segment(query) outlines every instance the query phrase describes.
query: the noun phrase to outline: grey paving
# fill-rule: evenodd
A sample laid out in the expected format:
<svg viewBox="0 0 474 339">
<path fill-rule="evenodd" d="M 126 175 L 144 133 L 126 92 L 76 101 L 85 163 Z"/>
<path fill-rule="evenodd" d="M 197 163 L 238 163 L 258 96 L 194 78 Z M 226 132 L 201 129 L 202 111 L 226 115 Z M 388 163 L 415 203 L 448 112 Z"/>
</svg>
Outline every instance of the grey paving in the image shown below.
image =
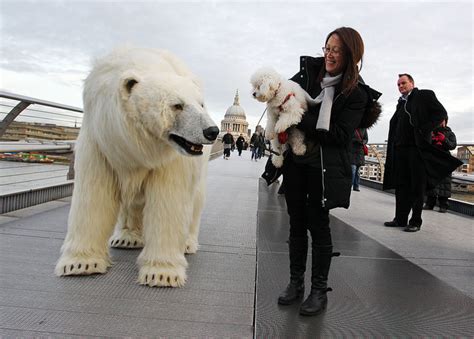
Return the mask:
<svg viewBox="0 0 474 339">
<path fill-rule="evenodd" d="M 331 212 L 334 216 L 350 225 L 398 254 L 471 297 L 474 298 L 474 241 L 474 218 L 452 212 L 444 214 L 435 211 L 423 211 L 422 215 L 423 221 L 421 231 L 414 233 L 403 232 L 401 228 L 382 227 L 384 221 L 392 220 L 394 215 L 395 199 L 394 195 L 363 187 L 360 192 L 352 192 L 350 209 L 336 209 Z"/>
<path fill-rule="evenodd" d="M 472 218 L 453 213 L 441 214 L 435 211 L 424 213 L 425 222 L 421 232 L 410 234 L 382 226 L 382 222 L 392 218 L 394 202 L 392 195 L 363 187 L 361 192 L 353 194 L 350 210 L 337 209 L 331 212 L 335 244 L 343 255 L 335 259 L 330 278 L 332 289 L 328 311 L 319 318 L 301 318 L 295 306 L 280 309 L 275 302 L 277 293 L 287 282 L 287 253 L 288 219 L 283 198 L 276 193 L 278 185 L 267 187 L 259 177 L 266 161 L 252 162 L 248 151 L 239 158 L 234 151 L 229 161 L 219 157 L 209 163 L 208 195 L 202 218 L 199 253 L 187 257 L 189 262 L 187 286 L 179 289 L 142 287 L 136 284 L 137 268 L 135 263 L 139 250 L 111 250 L 114 264 L 107 274 L 84 277 L 56 278 L 53 271 L 65 233 L 70 199 L 63 199 L 0 215 L 0 337 L 12 338 L 21 337 L 164 337 L 168 338 L 185 337 L 293 338 L 298 337 L 410 337 L 414 336 L 471 337 L 474 332 L 472 279 L 474 263 Z"/>
<path fill-rule="evenodd" d="M 0 336 L 5 337 L 95 337 L 253 337 L 254 324 L 255 275 L 256 255 L 256 224 L 258 200 L 258 179 L 264 163 L 250 161 L 250 153 L 245 151 L 240 159 L 234 152 L 230 160 L 218 158 L 209 163 L 208 195 L 202 218 L 200 237 L 200 249 L 197 254 L 188 256 L 188 283 L 181 289 L 143 287 L 136 284 L 137 268 L 135 263 L 139 250 L 111 250 L 114 264 L 107 274 L 84 277 L 57 278 L 52 273 L 66 232 L 69 198 L 1 215 L 0 223 Z"/>
<path fill-rule="evenodd" d="M 303 317 L 298 314 L 300 302 L 290 306 L 277 305 L 277 296 L 285 287 L 289 279 L 288 244 L 288 219 L 284 197 L 277 194 L 278 185 L 267 186 L 261 181 L 260 189 L 257 236 L 257 256 L 258 260 L 256 312 L 256 337 L 306 338 L 437 337 L 472 337 L 474 330 L 474 300 L 471 295 L 474 267 L 474 259 L 472 238 L 472 218 L 450 214 L 427 215 L 425 225 L 420 232 L 413 234 L 382 226 L 384 219 L 390 220 L 388 209 L 393 203 L 393 196 L 380 192 L 362 188 L 362 194 L 353 194 L 351 210 L 335 210 L 331 212 L 331 226 L 334 249 L 342 255 L 333 259 L 329 280 L 330 291 L 328 309 L 318 317 Z M 460 230 L 458 235 L 447 237 L 449 232 L 435 228 L 425 232 L 434 219 L 443 224 L 453 222 L 457 226 L 450 231 Z M 310 287 L 311 255 L 307 262 L 306 286 Z M 421 260 L 433 261 L 435 269 L 426 269 L 427 264 Z M 409 261 L 403 255 L 410 255 Z M 446 236 L 445 242 L 440 240 Z"/>
</svg>

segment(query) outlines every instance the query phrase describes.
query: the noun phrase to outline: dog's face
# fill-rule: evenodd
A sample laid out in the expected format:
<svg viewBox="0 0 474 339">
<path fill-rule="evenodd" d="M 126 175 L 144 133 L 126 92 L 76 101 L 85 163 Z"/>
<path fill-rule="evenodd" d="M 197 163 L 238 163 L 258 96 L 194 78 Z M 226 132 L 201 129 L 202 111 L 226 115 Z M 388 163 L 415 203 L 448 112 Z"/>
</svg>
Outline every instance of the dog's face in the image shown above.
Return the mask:
<svg viewBox="0 0 474 339">
<path fill-rule="evenodd" d="M 250 81 L 253 87 L 252 92 L 252 96 L 257 100 L 261 102 L 267 102 L 274 98 L 278 89 L 280 85 L 281 80 L 281 76 L 277 72 L 270 68 L 263 68 L 256 71 L 252 76 Z"/>
</svg>

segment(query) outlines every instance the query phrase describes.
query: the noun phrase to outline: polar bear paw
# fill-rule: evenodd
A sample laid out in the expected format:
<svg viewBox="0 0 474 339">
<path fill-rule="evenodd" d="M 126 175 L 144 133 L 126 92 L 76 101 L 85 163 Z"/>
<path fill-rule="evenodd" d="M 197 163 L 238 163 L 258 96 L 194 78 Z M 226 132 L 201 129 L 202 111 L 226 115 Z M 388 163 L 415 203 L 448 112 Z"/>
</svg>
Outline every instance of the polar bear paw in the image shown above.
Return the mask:
<svg viewBox="0 0 474 339">
<path fill-rule="evenodd" d="M 185 285 L 186 279 L 186 273 L 184 267 L 174 267 L 167 265 L 162 265 L 157 264 L 153 265 L 145 265 L 140 268 L 138 280 L 138 284 L 154 287 L 181 287 Z"/>
<path fill-rule="evenodd" d="M 186 241 L 185 254 L 195 254 L 197 251 L 199 247 L 198 241 L 196 239 L 192 238 L 188 238 Z"/>
<path fill-rule="evenodd" d="M 66 256 L 61 257 L 57 264 L 55 268 L 55 273 L 57 276 L 80 275 L 102 274 L 106 272 L 108 268 L 111 264 L 109 260 L 104 258 L 96 257 L 74 256 Z"/>
<path fill-rule="evenodd" d="M 116 248 L 134 249 L 139 248 L 143 248 L 144 242 L 142 236 L 135 232 L 131 232 L 126 230 L 123 230 L 117 233 L 116 233 L 110 238 L 109 243 L 111 247 Z"/>
</svg>

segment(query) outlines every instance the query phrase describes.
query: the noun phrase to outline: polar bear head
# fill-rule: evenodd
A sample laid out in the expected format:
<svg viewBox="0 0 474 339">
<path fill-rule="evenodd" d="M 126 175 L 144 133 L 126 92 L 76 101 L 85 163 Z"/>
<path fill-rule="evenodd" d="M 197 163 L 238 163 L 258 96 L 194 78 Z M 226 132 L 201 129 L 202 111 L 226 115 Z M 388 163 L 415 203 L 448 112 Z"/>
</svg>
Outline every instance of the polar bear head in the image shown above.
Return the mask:
<svg viewBox="0 0 474 339">
<path fill-rule="evenodd" d="M 274 98 L 276 94 L 282 80 L 280 74 L 276 72 L 273 68 L 268 67 L 264 67 L 259 69 L 252 75 L 250 80 L 252 87 L 252 96 L 257 100 L 261 102 L 267 102 Z"/>
<path fill-rule="evenodd" d="M 89 130 L 89 137 L 95 138 L 101 149 L 111 157 L 116 153 L 121 153 L 136 159 L 140 157 L 155 157 L 159 154 L 163 154 L 163 150 L 171 148 L 184 155 L 202 155 L 203 144 L 212 144 L 220 131 L 207 113 L 199 81 L 195 77 L 180 60 L 170 53 L 164 50 L 125 47 L 116 50 L 104 58 L 97 60 L 93 69 L 85 81 L 83 98 L 84 102 L 84 112 L 83 129 Z"/>
</svg>

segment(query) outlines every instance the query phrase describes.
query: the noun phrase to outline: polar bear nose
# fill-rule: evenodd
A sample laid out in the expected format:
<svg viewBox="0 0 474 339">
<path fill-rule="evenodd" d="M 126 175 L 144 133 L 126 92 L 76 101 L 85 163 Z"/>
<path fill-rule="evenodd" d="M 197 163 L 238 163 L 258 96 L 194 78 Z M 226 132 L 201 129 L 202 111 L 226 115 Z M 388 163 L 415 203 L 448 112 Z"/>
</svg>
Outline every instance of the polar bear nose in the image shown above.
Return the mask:
<svg viewBox="0 0 474 339">
<path fill-rule="evenodd" d="M 219 128 L 216 126 L 211 126 L 211 127 L 204 129 L 203 132 L 205 138 L 210 141 L 214 141 L 217 137 L 219 133 Z"/>
</svg>

